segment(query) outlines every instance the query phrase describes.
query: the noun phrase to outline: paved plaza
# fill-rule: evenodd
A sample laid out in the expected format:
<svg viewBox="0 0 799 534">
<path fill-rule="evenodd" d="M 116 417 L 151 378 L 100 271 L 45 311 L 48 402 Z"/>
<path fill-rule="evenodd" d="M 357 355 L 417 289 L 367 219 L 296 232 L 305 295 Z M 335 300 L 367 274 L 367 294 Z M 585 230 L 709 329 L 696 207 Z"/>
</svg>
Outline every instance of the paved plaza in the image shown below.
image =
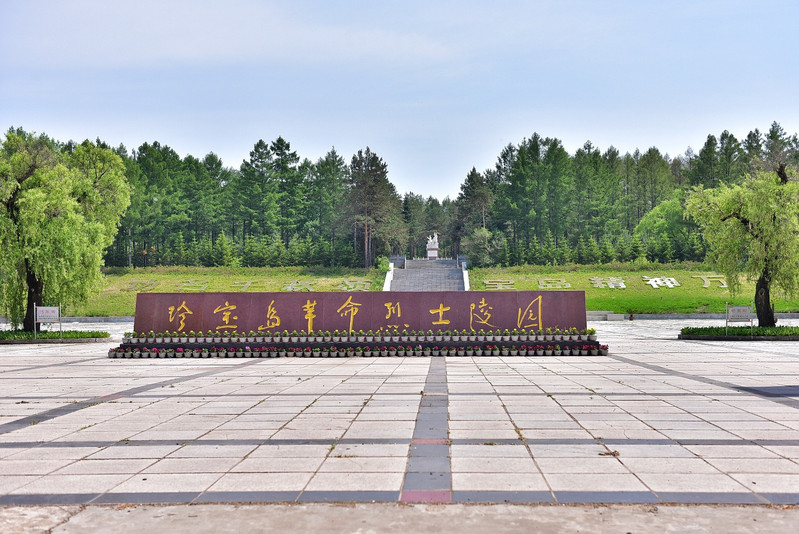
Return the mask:
<svg viewBox="0 0 799 534">
<path fill-rule="evenodd" d="M 107 359 L 107 352 L 132 325 L 124 323 L 78 325 L 82 328 L 112 330 L 113 342 L 53 345 L 0 345 L 0 505 L 170 504 L 229 503 L 437 503 L 633 504 L 641 506 L 698 503 L 718 505 L 789 505 L 799 503 L 799 344 L 792 342 L 717 342 L 676 340 L 679 327 L 720 321 L 663 321 L 594 322 L 601 343 L 610 345 L 609 356 L 216 359 Z"/>
</svg>

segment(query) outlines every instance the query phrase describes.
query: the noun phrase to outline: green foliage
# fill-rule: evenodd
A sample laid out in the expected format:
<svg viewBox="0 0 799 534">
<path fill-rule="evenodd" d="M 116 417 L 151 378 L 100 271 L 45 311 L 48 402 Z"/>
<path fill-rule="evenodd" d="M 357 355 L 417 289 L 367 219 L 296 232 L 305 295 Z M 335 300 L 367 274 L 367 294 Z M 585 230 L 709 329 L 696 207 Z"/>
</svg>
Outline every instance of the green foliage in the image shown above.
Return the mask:
<svg viewBox="0 0 799 534">
<path fill-rule="evenodd" d="M 694 184 L 714 185 L 740 183 L 745 173 L 764 169 L 776 161 L 799 164 L 799 143 L 774 122 L 765 135 L 754 129 L 741 142 L 728 132 L 709 136 L 699 152 L 669 157 L 655 147 L 623 154 L 612 146 L 602 152 L 589 141 L 570 155 L 559 139 L 536 134 L 501 149 L 494 166 L 482 172 L 472 167 L 465 176 L 456 199 L 437 199 L 408 191 L 401 200 L 390 180 L 387 163 L 366 148 L 347 161 L 333 149 L 315 163 L 297 153 L 287 139 L 278 136 L 273 141 L 257 140 L 247 159 L 235 168 L 226 167 L 216 154 L 180 157 L 173 149 L 156 141 L 143 144 L 130 153 L 123 147 L 116 149 L 132 192 L 131 205 L 106 256 L 107 265 L 156 266 L 160 265 L 209 266 L 240 263 L 245 266 L 319 265 L 370 266 L 379 255 L 425 256 L 426 236 L 438 232 L 441 258 L 463 253 L 476 228 L 484 228 L 502 243 L 485 261 L 499 265 L 561 265 L 576 262 L 703 260 L 707 248 L 692 223 L 684 219 L 680 192 Z M 60 151 L 58 143 L 50 141 L 55 153 Z M 61 161 L 70 170 L 78 164 Z"/>
<path fill-rule="evenodd" d="M 471 264 L 477 267 L 488 267 L 502 263 L 504 256 L 504 251 L 507 244 L 503 235 L 498 233 L 492 234 L 485 228 L 479 227 L 474 229 L 468 238 L 463 242 L 462 247 L 463 252 L 468 256 Z"/>
<path fill-rule="evenodd" d="M 45 331 L 43 330 L 36 333 L 36 339 L 58 339 L 63 337 L 63 339 L 78 339 L 101 338 L 110 338 L 110 333 L 101 331 L 82 331 L 66 330 L 61 333 L 58 331 Z M 18 330 L 0 330 L 0 340 L 34 340 L 34 334 L 32 331 Z"/>
<path fill-rule="evenodd" d="M 699 222 L 711 251 L 710 258 L 721 272 L 727 275 L 733 293 L 740 291 L 740 275 L 752 281 L 758 280 L 759 289 L 755 296 L 759 322 L 765 326 L 773 325 L 773 316 L 770 311 L 770 287 L 774 286 L 787 295 L 794 295 L 799 287 L 799 183 L 789 180 L 784 168 L 781 176 L 773 172 L 761 172 L 746 178 L 743 184 L 729 186 L 723 184 L 714 189 L 695 188 L 689 195 L 686 203 L 689 214 Z"/>
<path fill-rule="evenodd" d="M 33 306 L 83 303 L 102 281 L 100 270 L 104 249 L 112 243 L 120 217 L 130 202 L 130 192 L 124 176 L 124 166 L 120 157 L 110 150 L 97 147 L 87 141 L 76 147 L 71 154 L 61 153 L 49 138 L 17 131 L 8 131 L 0 156 L 0 248 L 3 252 L 0 259 L 0 311 L 8 316 L 13 325 L 24 324 L 26 330 L 34 329 Z"/>
<path fill-rule="evenodd" d="M 681 334 L 692 335 L 721 336 L 748 336 L 752 335 L 756 337 L 789 336 L 799 336 L 799 327 L 755 327 L 751 329 L 747 326 L 741 326 L 725 327 L 686 327 L 681 330 Z"/>
</svg>

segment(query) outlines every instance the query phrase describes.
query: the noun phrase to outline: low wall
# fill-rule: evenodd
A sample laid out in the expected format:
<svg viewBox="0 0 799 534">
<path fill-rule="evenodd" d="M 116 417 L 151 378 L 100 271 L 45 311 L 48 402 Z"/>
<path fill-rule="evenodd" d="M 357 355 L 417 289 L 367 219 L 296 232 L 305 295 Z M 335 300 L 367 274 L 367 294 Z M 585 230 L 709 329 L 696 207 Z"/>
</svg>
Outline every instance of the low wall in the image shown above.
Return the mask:
<svg viewBox="0 0 799 534">
<path fill-rule="evenodd" d="M 559 327 L 584 329 L 586 325 L 585 293 L 581 291 L 504 291 L 468 292 L 454 291 L 450 292 L 379 292 L 235 293 L 139 293 L 137 299 L 134 327 L 136 332 L 191 331 L 237 331 L 328 330 L 333 331 L 402 329 L 415 330 L 458 330 L 521 329 L 533 330 Z"/>
</svg>

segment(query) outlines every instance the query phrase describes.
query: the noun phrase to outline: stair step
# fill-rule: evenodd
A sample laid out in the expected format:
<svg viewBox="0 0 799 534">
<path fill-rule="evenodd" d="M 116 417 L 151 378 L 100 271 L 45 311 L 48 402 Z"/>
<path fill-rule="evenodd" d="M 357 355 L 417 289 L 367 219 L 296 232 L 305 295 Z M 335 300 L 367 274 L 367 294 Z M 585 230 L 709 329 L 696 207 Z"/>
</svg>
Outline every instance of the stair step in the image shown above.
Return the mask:
<svg viewBox="0 0 799 534">
<path fill-rule="evenodd" d="M 464 291 L 463 275 L 455 260 L 406 260 L 404 269 L 395 269 L 391 287 L 392 291 Z"/>
</svg>

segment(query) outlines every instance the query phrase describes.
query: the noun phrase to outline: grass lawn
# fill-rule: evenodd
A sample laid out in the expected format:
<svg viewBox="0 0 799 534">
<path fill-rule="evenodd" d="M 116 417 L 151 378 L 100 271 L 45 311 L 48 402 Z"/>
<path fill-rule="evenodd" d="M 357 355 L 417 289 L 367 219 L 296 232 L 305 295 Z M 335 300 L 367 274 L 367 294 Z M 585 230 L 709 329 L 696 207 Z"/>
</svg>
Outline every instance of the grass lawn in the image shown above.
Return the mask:
<svg viewBox="0 0 799 534">
<path fill-rule="evenodd" d="M 476 269 L 469 271 L 472 290 L 486 290 L 485 281 L 495 279 L 511 280 L 515 290 L 539 290 L 539 279 L 561 280 L 571 285 L 571 289 L 585 290 L 587 309 L 612 311 L 618 313 L 685 313 L 724 312 L 726 302 L 738 305 L 750 305 L 754 295 L 754 283 L 744 283 L 741 293 L 734 297 L 716 281 L 711 281 L 709 287 L 704 287 L 705 281 L 700 277 L 717 275 L 706 268 L 689 266 L 649 266 L 645 268 L 620 265 L 613 268 L 593 266 L 547 267 L 531 266 L 504 268 Z M 359 284 L 363 287 L 368 283 L 371 291 L 381 291 L 385 272 L 361 269 L 284 267 L 280 268 L 212 268 L 163 267 L 136 269 L 115 269 L 106 274 L 106 286 L 85 305 L 65 308 L 65 315 L 88 316 L 134 315 L 136 292 L 212 291 L 217 292 L 246 291 L 282 291 L 304 287 L 316 291 L 341 291 Z M 772 292 L 772 300 L 778 312 L 799 310 L 799 299 L 786 300 Z M 611 277 L 623 280 L 626 289 L 595 287 L 592 281 L 594 277 L 607 279 Z M 644 276 L 676 279 L 680 286 L 654 288 L 644 280 Z"/>
<path fill-rule="evenodd" d="M 292 287 L 306 287 L 314 291 L 340 291 L 355 284 L 367 285 L 372 290 L 382 290 L 385 273 L 374 270 L 333 268 L 335 269 L 294 267 L 270 268 L 247 268 L 157 267 L 158 268 L 114 269 L 106 274 L 106 286 L 84 305 L 66 307 L 65 315 L 84 316 L 125 316 L 134 314 L 136 296 L 138 292 L 229 292 L 243 291 L 256 292 L 268 292 L 285 291 Z"/>
<path fill-rule="evenodd" d="M 605 269 L 595 266 L 576 266 L 572 268 L 532 267 L 523 267 L 480 269 L 470 271 L 471 289 L 476 290 L 486 289 L 485 280 L 502 279 L 513 281 L 513 290 L 539 290 L 539 279 L 563 280 L 571 285 L 571 289 L 586 291 L 586 305 L 588 310 L 605 310 L 620 313 L 692 313 L 725 312 L 725 302 L 736 305 L 751 305 L 754 297 L 754 283 L 743 282 L 740 293 L 733 297 L 727 288 L 721 288 L 719 281 L 711 280 L 708 288 L 701 276 L 718 276 L 716 272 L 671 266 L 649 269 L 627 269 L 622 266 L 615 269 Z M 799 299 L 784 300 L 772 290 L 772 301 L 777 312 L 799 311 Z M 598 288 L 591 282 L 594 277 L 606 279 L 610 277 L 623 279 L 626 289 L 604 287 Z M 673 278 L 681 285 L 673 287 L 654 287 L 644 280 L 644 276 L 652 278 Z"/>
</svg>

